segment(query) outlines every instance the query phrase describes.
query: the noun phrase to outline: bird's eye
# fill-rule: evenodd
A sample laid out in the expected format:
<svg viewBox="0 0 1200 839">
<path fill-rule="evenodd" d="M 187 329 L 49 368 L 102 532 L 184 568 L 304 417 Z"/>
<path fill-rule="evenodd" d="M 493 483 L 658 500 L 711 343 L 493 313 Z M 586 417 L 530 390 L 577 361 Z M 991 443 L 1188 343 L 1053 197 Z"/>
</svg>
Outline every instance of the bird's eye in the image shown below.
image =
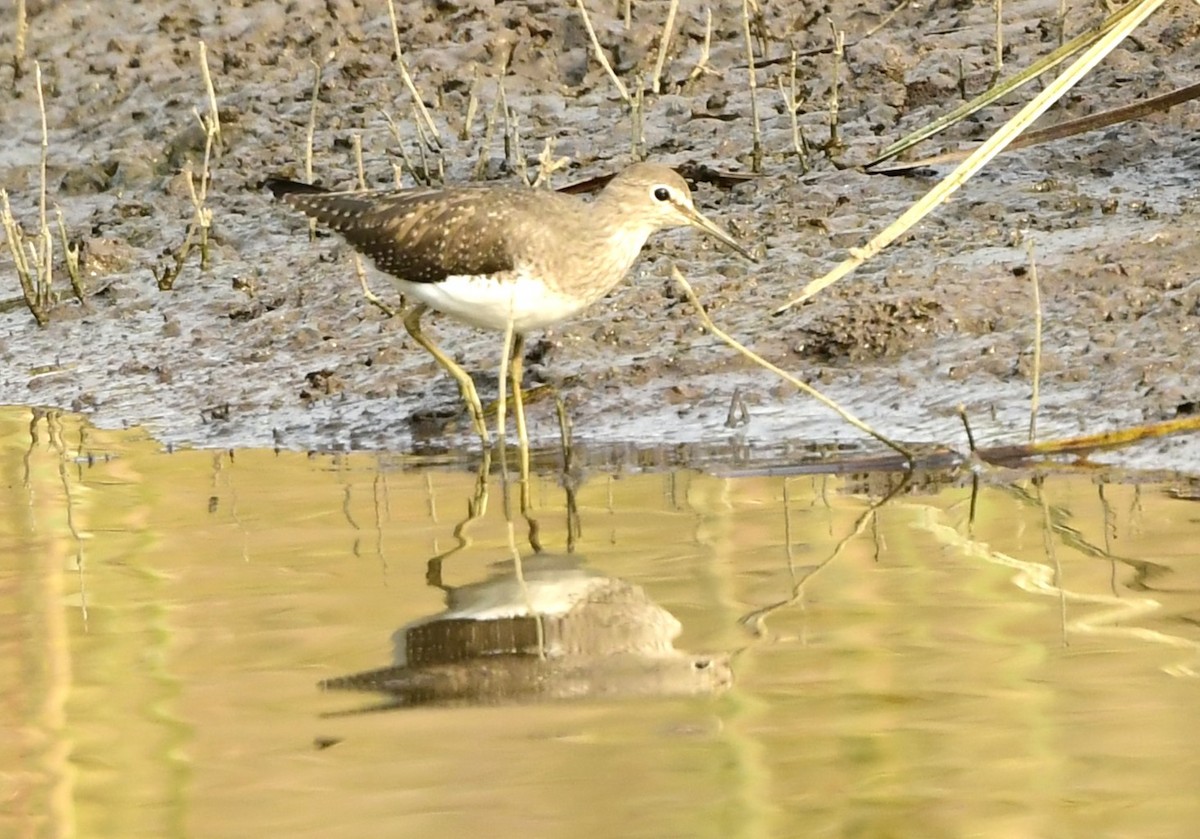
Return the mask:
<svg viewBox="0 0 1200 839">
<path fill-rule="evenodd" d="M 654 189 L 653 194 L 655 199 L 661 202 L 669 201 L 670 197 L 670 190 L 662 185 Z"/>
</svg>

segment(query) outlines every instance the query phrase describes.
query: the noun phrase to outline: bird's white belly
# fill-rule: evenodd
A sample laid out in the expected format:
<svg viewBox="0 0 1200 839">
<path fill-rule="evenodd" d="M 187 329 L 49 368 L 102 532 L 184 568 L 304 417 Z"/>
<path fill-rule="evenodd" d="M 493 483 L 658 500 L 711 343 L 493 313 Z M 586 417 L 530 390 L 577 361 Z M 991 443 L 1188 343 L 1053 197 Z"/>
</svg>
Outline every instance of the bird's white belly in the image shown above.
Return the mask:
<svg viewBox="0 0 1200 839">
<path fill-rule="evenodd" d="M 415 283 L 392 277 L 408 299 L 419 301 L 438 311 L 480 328 L 504 331 L 511 319 L 515 333 L 522 333 L 543 328 L 571 318 L 592 303 L 595 298 L 582 298 L 567 296 L 547 286 L 539 280 L 519 274 L 516 278 L 503 280 L 476 276 L 451 276 L 437 283 Z"/>
</svg>

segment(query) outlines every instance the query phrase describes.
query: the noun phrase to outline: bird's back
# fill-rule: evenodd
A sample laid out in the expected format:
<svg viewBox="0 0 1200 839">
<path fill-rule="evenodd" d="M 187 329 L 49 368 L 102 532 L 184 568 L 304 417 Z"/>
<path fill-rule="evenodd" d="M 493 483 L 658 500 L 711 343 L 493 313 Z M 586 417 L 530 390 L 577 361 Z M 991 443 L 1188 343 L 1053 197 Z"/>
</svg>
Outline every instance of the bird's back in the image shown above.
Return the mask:
<svg viewBox="0 0 1200 839">
<path fill-rule="evenodd" d="M 627 273 L 651 230 L 640 225 L 625 231 L 619 207 L 602 200 L 589 204 L 574 196 L 528 188 L 472 186 L 378 192 L 326 192 L 305 184 L 273 179 L 265 184 L 282 200 L 339 233 L 360 252 L 370 257 L 378 268 L 396 278 L 403 293 L 432 308 L 484 329 L 504 330 L 510 321 L 518 333 L 543 328 L 573 317 L 605 295 Z"/>
<path fill-rule="evenodd" d="M 552 192 L 522 188 L 473 186 L 379 192 L 327 192 L 289 181 L 272 180 L 267 183 L 277 197 L 345 237 L 357 250 L 372 258 L 379 269 L 411 283 L 437 283 L 453 276 L 485 276 L 513 271 L 537 260 L 563 227 L 575 225 L 585 208 L 579 199 Z"/>
</svg>

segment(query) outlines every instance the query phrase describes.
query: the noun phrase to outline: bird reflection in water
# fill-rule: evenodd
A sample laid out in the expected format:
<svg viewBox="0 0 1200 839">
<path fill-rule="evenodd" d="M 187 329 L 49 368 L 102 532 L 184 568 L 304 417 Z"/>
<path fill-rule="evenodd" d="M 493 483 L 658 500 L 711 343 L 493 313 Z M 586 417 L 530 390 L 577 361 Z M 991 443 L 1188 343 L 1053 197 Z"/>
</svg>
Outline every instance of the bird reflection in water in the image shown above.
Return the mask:
<svg viewBox="0 0 1200 839">
<path fill-rule="evenodd" d="M 325 680 L 323 688 L 377 692 L 389 696 L 385 702 L 360 711 L 431 705 L 484 705 L 570 699 L 675 696 L 721 693 L 733 683 L 728 655 L 693 654 L 675 649 L 673 642 L 682 629 L 679 620 L 653 601 L 640 586 L 587 569 L 576 557 L 541 554 L 523 561 L 523 586 L 513 562 L 500 562 L 487 580 L 447 590 L 447 609 L 409 624 L 396 631 L 393 666 Z"/>
</svg>

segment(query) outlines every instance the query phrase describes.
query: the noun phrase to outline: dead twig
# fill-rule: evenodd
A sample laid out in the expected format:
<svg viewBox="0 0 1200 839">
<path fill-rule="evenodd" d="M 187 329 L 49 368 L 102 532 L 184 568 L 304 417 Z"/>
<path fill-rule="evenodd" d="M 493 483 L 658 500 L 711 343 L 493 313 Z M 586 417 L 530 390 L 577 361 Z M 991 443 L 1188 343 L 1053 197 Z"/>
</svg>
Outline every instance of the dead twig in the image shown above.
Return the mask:
<svg viewBox="0 0 1200 839">
<path fill-rule="evenodd" d="M 1034 345 L 1029 430 L 1028 439 L 1031 444 L 1036 442 L 1037 414 L 1039 408 L 1040 380 L 1042 354 L 1043 312 L 1035 253 L 1035 244 L 1032 237 L 1026 234 L 1026 240 L 1030 279 L 1032 288 L 1034 313 Z"/>
<path fill-rule="evenodd" d="M 621 98 L 631 108 L 633 104 L 632 98 L 627 88 L 617 75 L 611 65 L 600 44 L 583 0 L 576 0 L 576 5 L 580 13 L 592 44 L 594 53 L 616 88 Z"/>
<path fill-rule="evenodd" d="M 441 137 L 417 89 L 404 60 L 400 42 L 397 19 L 394 0 L 388 0 L 388 9 L 393 39 L 393 46 L 397 64 L 403 82 L 412 97 L 419 119 L 418 125 L 422 125 L 428 132 L 428 137 L 432 139 L 431 150 L 438 150 L 441 146 Z"/>
<path fill-rule="evenodd" d="M 659 94 L 661 89 L 661 79 L 674 27 L 675 20 L 680 0 L 671 0 L 659 44 L 659 48 L 653 74 L 652 89 L 655 94 Z"/>
<path fill-rule="evenodd" d="M 701 55 L 697 63 L 688 76 L 687 82 L 691 82 L 703 75 L 719 75 L 719 73 L 707 66 L 710 60 L 712 25 L 712 16 L 711 9 L 706 9 L 706 24 L 705 33 L 701 48 Z"/>
<path fill-rule="evenodd" d="M 779 91 L 789 115 L 791 128 L 793 149 L 797 156 L 803 173 L 807 173 L 811 170 L 808 155 L 808 144 L 799 126 L 798 113 L 800 106 L 797 84 L 797 68 L 796 53 L 793 49 L 790 70 L 790 87 L 785 89 L 782 76 L 776 76 Z"/>
<path fill-rule="evenodd" d="M 825 149 L 826 155 L 830 158 L 843 147 L 840 138 L 840 108 L 839 97 L 841 64 L 844 57 L 845 37 L 844 31 L 838 30 L 831 19 L 830 24 L 833 31 L 833 62 L 830 89 L 829 114 L 829 136 Z"/>
<path fill-rule="evenodd" d="M 12 256 L 25 303 L 39 325 L 44 327 L 49 321 L 49 312 L 55 300 L 52 291 L 53 257 L 53 239 L 47 221 L 47 196 L 48 130 L 40 63 L 35 61 L 34 66 L 41 130 L 39 170 L 38 233 L 31 239 L 13 216 L 7 191 L 0 189 L 0 225 L 4 229 L 8 246 Z"/>
<path fill-rule="evenodd" d="M 749 86 L 752 118 L 752 138 L 751 171 L 757 174 L 762 172 L 763 153 L 760 118 L 758 110 L 757 91 L 757 76 L 750 25 L 750 0 L 743 0 L 742 9 L 743 30 L 747 57 Z"/>
<path fill-rule="evenodd" d="M 205 144 L 198 186 L 190 160 L 185 166 L 183 176 L 193 208 L 193 217 L 186 230 L 183 243 L 174 252 L 168 251 L 172 258 L 165 264 L 151 267 L 159 290 L 171 290 L 183 269 L 193 247 L 199 247 L 201 270 L 207 270 L 211 263 L 210 242 L 209 238 L 213 220 L 212 210 L 207 205 L 207 194 L 211 179 L 210 167 L 214 149 L 219 140 L 219 120 L 216 95 L 207 69 L 206 48 L 201 40 L 198 52 L 201 71 L 209 91 L 209 114 L 201 115 L 197 109 L 192 111 L 205 133 Z"/>
<path fill-rule="evenodd" d="M 911 466 L 915 457 L 907 448 L 885 436 L 855 416 L 836 402 L 801 380 L 768 361 L 742 344 L 715 325 L 696 296 L 694 291 L 677 267 L 672 266 L 671 275 L 675 282 L 681 287 L 704 327 L 712 334 L 746 358 L 788 382 L 798 389 L 832 410 L 857 429 L 878 440 L 904 457 Z"/>
<path fill-rule="evenodd" d="M 16 0 L 15 12 L 16 18 L 12 64 L 14 74 L 13 78 L 14 84 L 20 81 L 24 73 L 24 66 L 28 28 L 27 9 L 26 0 Z"/>
</svg>

